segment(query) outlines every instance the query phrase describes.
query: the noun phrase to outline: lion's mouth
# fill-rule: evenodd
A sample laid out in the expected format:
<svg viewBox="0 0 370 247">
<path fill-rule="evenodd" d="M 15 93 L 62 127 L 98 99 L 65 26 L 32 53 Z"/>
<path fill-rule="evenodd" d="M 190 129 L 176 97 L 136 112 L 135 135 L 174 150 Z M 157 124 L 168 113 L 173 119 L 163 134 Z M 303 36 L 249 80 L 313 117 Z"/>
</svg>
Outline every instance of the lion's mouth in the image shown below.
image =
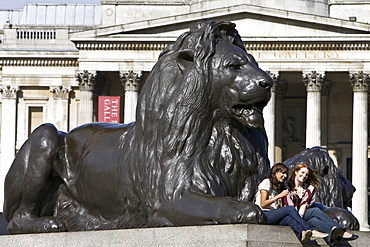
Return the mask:
<svg viewBox="0 0 370 247">
<path fill-rule="evenodd" d="M 258 112 L 258 113 L 262 113 L 262 111 L 265 105 L 266 105 L 265 101 L 261 101 L 254 104 L 248 105 L 236 105 L 232 107 L 232 111 L 236 116 L 243 117 L 241 116 L 247 117 Z"/>
<path fill-rule="evenodd" d="M 263 120 L 262 111 L 265 105 L 266 105 L 266 101 L 265 100 L 252 104 L 245 105 L 237 104 L 239 105 L 234 105 L 231 110 L 232 112 L 243 125 L 250 128 L 263 128 Z"/>
</svg>

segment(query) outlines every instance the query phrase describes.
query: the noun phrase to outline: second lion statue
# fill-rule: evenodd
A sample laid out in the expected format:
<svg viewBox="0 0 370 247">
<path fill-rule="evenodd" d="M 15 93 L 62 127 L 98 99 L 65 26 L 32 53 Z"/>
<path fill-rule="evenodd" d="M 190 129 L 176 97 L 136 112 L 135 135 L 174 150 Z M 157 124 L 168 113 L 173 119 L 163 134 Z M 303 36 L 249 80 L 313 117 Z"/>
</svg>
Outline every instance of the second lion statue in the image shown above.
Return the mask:
<svg viewBox="0 0 370 247">
<path fill-rule="evenodd" d="M 267 140 L 264 128 L 262 111 L 268 102 L 273 81 L 258 65 L 252 56 L 247 53 L 234 24 L 227 21 L 210 21 L 196 24 L 163 51 L 140 93 L 136 115 L 137 122 L 126 125 L 121 124 L 93 123 L 80 126 L 67 133 L 59 131 L 51 124 L 43 124 L 33 132 L 18 153 L 6 177 L 4 212 L 10 234 L 26 233 L 169 226 L 234 223 L 265 223 L 265 215 L 252 201 L 259 182 L 269 171 L 269 162 L 267 156 Z"/>
</svg>

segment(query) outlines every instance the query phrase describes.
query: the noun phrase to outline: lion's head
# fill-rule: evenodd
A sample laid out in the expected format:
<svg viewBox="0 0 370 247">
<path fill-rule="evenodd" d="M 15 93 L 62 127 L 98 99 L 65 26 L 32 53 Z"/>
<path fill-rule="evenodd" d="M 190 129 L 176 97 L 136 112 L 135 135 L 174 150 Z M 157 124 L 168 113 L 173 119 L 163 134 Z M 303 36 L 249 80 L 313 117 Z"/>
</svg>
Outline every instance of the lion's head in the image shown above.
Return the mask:
<svg viewBox="0 0 370 247">
<path fill-rule="evenodd" d="M 196 117 L 216 121 L 226 121 L 236 126 L 263 129 L 263 121 L 262 110 L 270 98 L 270 89 L 273 84 L 272 79 L 263 71 L 259 67 L 253 56 L 246 52 L 242 41 L 233 23 L 227 21 L 202 22 L 192 27 L 190 31 L 181 35 L 174 44 L 169 46 L 162 52 L 143 89 L 138 103 L 137 120 L 144 134 L 148 129 L 159 129 L 152 126 L 158 122 L 160 129 L 167 129 L 163 132 L 167 136 L 173 133 L 177 138 L 179 133 L 202 129 L 210 133 L 211 124 L 197 121 Z M 206 140 L 200 144 L 207 145 Z"/>
</svg>

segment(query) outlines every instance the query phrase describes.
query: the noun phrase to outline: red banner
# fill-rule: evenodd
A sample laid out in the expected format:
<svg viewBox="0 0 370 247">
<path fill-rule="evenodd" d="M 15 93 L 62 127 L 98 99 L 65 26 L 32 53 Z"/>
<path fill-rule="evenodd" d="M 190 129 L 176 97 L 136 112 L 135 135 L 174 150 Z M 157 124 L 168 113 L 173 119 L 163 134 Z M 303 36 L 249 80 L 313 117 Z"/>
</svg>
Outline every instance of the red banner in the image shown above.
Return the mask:
<svg viewBox="0 0 370 247">
<path fill-rule="evenodd" d="M 120 96 L 99 96 L 98 99 L 98 121 L 101 122 L 119 123 L 120 121 Z"/>
</svg>

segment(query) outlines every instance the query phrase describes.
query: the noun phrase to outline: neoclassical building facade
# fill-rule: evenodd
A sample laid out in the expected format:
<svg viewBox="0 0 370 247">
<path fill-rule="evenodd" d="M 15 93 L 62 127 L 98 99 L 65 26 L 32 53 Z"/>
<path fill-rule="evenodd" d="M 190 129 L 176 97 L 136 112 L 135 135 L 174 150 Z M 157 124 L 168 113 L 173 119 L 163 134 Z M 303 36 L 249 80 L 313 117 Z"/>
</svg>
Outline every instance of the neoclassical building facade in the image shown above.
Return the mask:
<svg viewBox="0 0 370 247">
<path fill-rule="evenodd" d="M 119 122 L 124 123 L 135 121 L 136 101 L 141 88 L 162 50 L 195 23 L 204 20 L 229 20 L 235 23 L 248 51 L 255 57 L 261 68 L 268 72 L 275 81 L 271 101 L 264 110 L 265 126 L 269 139 L 269 156 L 271 163 L 281 162 L 308 147 L 319 146 L 327 147 L 335 163 L 352 182 L 357 189 L 351 205 L 353 212 L 360 221 L 362 230 L 368 229 L 369 134 L 369 101 L 368 86 L 370 79 L 370 18 L 367 14 L 370 10 L 370 2 L 351 0 L 305 0 L 273 1 L 241 0 L 170 0 L 101 1 L 101 5 L 88 5 L 70 4 L 66 5 L 26 4 L 23 10 L 0 10 L 0 16 L 4 21 L 0 36 L 1 40 L 0 47 L 0 180 L 2 184 L 16 152 L 39 124 L 47 122 L 54 123 L 61 131 L 68 131 L 82 124 L 99 120 L 99 96 L 119 96 Z M 2 204 L 3 188 L 1 184 L 0 204 Z"/>
</svg>

